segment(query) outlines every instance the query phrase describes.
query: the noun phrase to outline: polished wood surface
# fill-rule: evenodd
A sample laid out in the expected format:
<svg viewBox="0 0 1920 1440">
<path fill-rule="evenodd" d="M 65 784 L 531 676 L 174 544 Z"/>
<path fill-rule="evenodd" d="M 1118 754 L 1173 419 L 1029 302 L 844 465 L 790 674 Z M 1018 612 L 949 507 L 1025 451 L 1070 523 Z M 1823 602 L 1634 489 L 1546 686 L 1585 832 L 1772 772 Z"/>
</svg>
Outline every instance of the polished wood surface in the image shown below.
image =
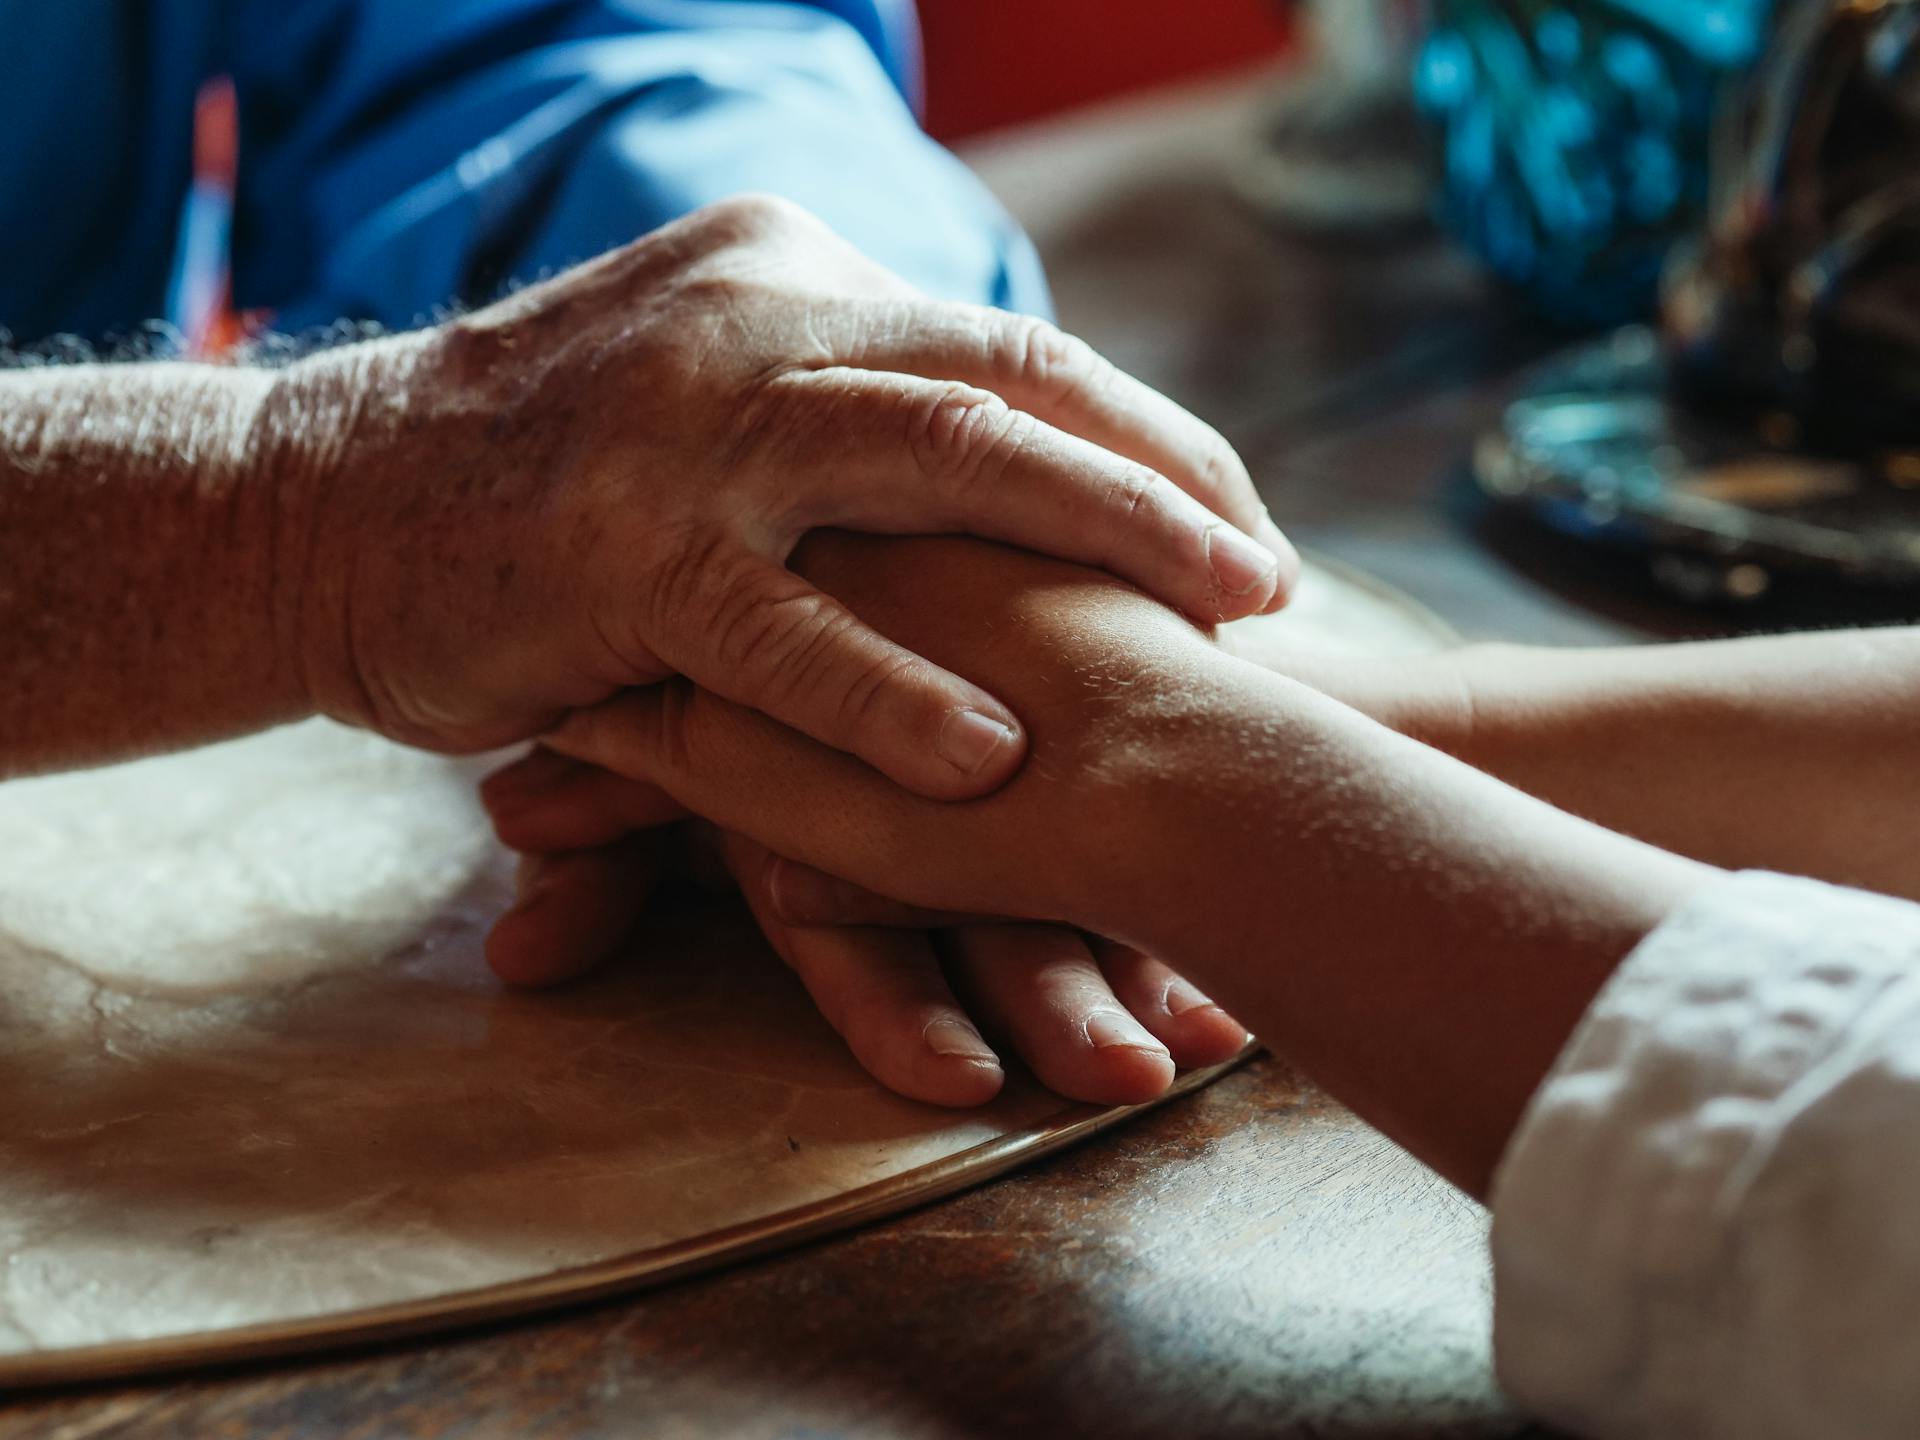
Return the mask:
<svg viewBox="0 0 1920 1440">
<path fill-rule="evenodd" d="M 0 1412 L 0 1440 L 31 1436 L 741 1437 L 957 1437 L 1019 1435 L 1130 1437 L 1490 1437 L 1529 1433 L 1496 1395 L 1488 1368 L 1484 1215 L 1273 1060 L 1262 1059 L 1204 1092 L 1027 1172 L 858 1233 L 667 1290 L 492 1329 L 343 1356 L 117 1386 L 15 1396 Z M 1275 234 L 1233 200 L 1222 179 L 1226 158 L 1251 125 L 1252 91 L 1237 86 L 1017 134 L 975 149 L 972 158 L 1035 232 L 1055 274 L 1062 318 L 1118 360 L 1217 422 L 1248 456 L 1277 517 L 1301 540 L 1400 584 L 1471 635 L 1584 643 L 1642 634 L 1671 618 L 1595 572 L 1480 514 L 1458 482 L 1467 446 L 1517 368 L 1551 344 L 1431 237 L 1395 245 L 1305 241 Z"/>
</svg>

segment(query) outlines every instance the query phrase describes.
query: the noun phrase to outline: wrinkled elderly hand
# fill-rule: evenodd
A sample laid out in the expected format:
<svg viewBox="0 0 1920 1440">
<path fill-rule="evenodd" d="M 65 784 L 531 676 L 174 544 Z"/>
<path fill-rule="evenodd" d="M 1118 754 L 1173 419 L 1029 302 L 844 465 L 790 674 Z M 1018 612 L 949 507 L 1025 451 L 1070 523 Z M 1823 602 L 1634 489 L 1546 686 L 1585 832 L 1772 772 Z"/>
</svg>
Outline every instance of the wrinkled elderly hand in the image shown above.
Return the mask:
<svg viewBox="0 0 1920 1440">
<path fill-rule="evenodd" d="M 926 300 L 791 205 L 752 199 L 719 205 L 491 307 L 433 329 L 309 358 L 284 372 L 259 428 L 282 482 L 280 557 L 289 626 L 317 709 L 409 742 L 451 752 L 484 749 L 535 735 L 619 690 L 677 675 L 863 759 L 899 783 L 937 799 L 991 792 L 1018 767 L 1026 744 L 1022 723 L 995 697 L 882 636 L 784 563 L 802 535 L 820 526 L 889 533 L 967 532 L 1111 570 L 1190 616 L 1211 622 L 1279 606 L 1297 566 L 1231 451 L 1212 430 L 1047 325 L 1008 313 Z"/>
</svg>

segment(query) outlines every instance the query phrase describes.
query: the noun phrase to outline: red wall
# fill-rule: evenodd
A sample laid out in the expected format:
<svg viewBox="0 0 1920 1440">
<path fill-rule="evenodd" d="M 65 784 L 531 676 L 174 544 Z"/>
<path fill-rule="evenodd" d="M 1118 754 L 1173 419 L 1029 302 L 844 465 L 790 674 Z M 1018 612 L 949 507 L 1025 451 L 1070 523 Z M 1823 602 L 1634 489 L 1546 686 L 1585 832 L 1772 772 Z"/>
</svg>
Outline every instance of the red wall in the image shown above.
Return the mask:
<svg viewBox="0 0 1920 1440">
<path fill-rule="evenodd" d="M 1289 37 L 1283 0 L 920 0 L 927 55 L 927 126 L 934 135 L 950 139 L 1182 77 L 1228 68 L 1283 51 Z"/>
</svg>

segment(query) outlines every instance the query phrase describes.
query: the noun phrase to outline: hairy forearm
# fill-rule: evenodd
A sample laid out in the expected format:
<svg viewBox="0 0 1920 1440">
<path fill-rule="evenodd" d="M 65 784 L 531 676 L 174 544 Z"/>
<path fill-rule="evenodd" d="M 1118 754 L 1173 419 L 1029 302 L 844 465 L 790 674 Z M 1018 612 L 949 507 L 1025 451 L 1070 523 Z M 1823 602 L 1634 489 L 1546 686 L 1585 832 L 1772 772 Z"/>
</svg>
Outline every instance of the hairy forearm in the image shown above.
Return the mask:
<svg viewBox="0 0 1920 1440">
<path fill-rule="evenodd" d="M 1557 811 L 1287 680 L 1227 660 L 1239 673 L 1194 687 L 1201 699 L 1185 715 L 1154 720 L 1154 750 L 1131 794 L 1158 845 L 1114 874 L 1114 904 L 1137 918 L 1133 939 L 1181 970 L 1357 1111 L 1469 1190 L 1481 1194 L 1519 1115 L 1588 1004 L 1626 953 L 1711 871 Z"/>
<path fill-rule="evenodd" d="M 1920 899 L 1920 853 L 1914 819 L 1920 802 L 1920 629 L 1900 628 L 1613 649 L 1559 650 L 1489 645 L 1415 661 L 1348 664 L 1250 649 L 1249 657 L 1270 664 L 1557 807 L 1677 852 L 1727 868 L 1770 868 Z"/>
<path fill-rule="evenodd" d="M 45 367 L 0 372 L 0 674 L 0 776 L 107 760 L 126 754 L 185 745 L 293 717 L 304 708 L 299 678 L 277 634 L 277 495 L 256 438 L 274 384 L 269 374 L 242 369 L 158 363 L 124 366 Z"/>
</svg>

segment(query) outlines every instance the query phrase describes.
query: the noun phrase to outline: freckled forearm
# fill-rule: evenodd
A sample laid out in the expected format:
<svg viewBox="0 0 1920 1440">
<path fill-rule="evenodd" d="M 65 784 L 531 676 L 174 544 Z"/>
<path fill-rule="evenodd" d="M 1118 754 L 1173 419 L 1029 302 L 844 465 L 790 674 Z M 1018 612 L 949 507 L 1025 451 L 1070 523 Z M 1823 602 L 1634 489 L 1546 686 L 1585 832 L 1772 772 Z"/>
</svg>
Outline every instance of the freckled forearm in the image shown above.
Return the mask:
<svg viewBox="0 0 1920 1440">
<path fill-rule="evenodd" d="M 294 718 L 305 712 L 301 677 L 282 635 L 285 619 L 279 568 L 287 564 L 279 488 L 259 431 L 274 383 L 268 372 L 174 364 L 34 368 L 0 372 L 0 737 L 0 776 L 102 762 L 133 753 L 183 746 Z"/>
</svg>

